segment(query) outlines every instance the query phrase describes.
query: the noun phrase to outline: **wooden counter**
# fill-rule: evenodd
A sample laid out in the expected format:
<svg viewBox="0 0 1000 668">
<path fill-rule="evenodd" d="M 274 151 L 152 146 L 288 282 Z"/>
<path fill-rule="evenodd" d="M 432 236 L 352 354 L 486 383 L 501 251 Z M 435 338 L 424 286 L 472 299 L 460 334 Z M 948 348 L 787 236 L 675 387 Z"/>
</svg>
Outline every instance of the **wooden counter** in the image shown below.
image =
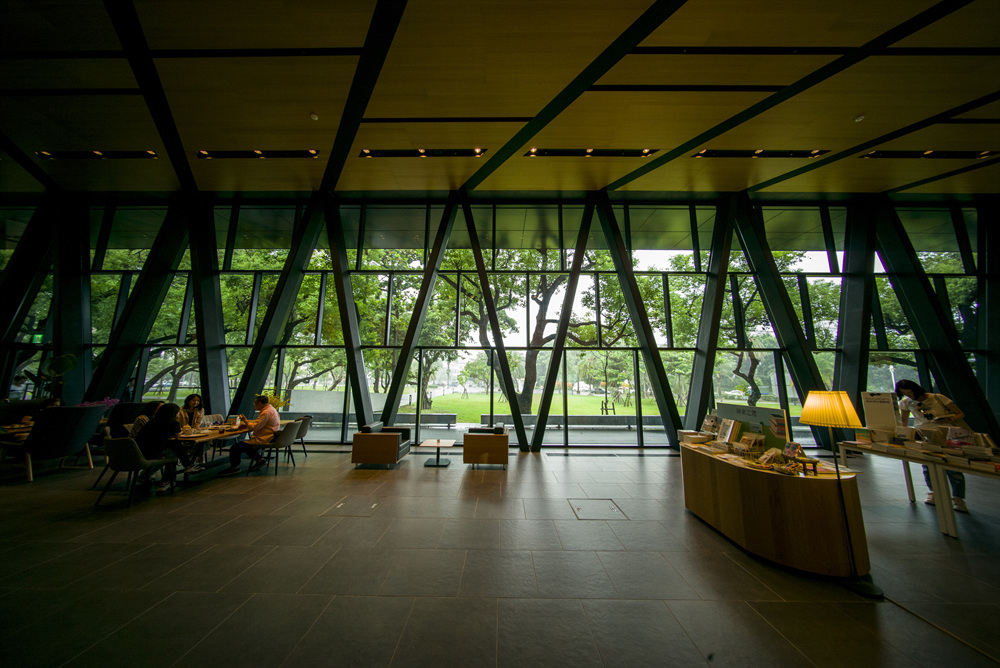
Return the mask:
<svg viewBox="0 0 1000 668">
<path fill-rule="evenodd" d="M 681 453 L 684 481 L 685 505 L 692 512 L 749 552 L 786 566 L 822 575 L 846 577 L 851 575 L 847 534 L 837 490 L 838 481 L 835 476 L 790 476 L 747 468 L 716 457 L 706 450 L 682 444 Z M 844 474 L 841 480 L 858 575 L 866 575 L 871 569 L 856 479 L 853 474 Z"/>
</svg>

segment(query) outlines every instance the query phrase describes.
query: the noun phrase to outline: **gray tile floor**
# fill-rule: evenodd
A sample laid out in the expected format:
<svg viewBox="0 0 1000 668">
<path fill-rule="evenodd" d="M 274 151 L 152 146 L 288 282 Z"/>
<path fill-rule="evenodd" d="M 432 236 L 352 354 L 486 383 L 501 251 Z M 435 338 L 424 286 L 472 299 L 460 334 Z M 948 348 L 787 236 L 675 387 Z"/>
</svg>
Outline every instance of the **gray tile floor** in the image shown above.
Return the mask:
<svg viewBox="0 0 1000 668">
<path fill-rule="evenodd" d="M 0 485 L 0 666 L 120 665 L 293 666 L 302 665 L 448 666 L 729 665 L 737 666 L 994 665 L 1000 646 L 1000 486 L 990 479 L 968 478 L 970 515 L 959 517 L 960 541 L 940 535 L 932 507 L 907 503 L 900 464 L 863 456 L 850 463 L 865 472 L 860 484 L 875 582 L 888 594 L 882 603 L 863 599 L 834 582 L 777 568 L 742 551 L 684 510 L 679 459 L 659 450 L 640 457 L 635 450 L 589 450 L 512 456 L 509 470 L 470 470 L 456 456 L 450 469 L 423 468 L 426 453 L 412 454 L 395 470 L 354 470 L 346 454 L 315 452 L 294 468 L 220 480 L 203 473 L 199 482 L 170 495 L 146 497 L 127 510 L 120 488 L 104 498 L 108 507 L 94 511 L 96 471 L 61 471 L 40 475 L 34 484 L 8 479 Z M 618 509 L 612 519 L 580 519 L 569 500 L 610 499 Z"/>
</svg>

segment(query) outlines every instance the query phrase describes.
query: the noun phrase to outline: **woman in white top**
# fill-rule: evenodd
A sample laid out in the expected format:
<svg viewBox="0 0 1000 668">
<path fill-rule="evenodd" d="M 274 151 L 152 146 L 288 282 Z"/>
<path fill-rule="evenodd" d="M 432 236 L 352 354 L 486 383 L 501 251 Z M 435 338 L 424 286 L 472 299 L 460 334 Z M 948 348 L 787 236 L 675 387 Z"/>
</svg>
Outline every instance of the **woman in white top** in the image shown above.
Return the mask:
<svg viewBox="0 0 1000 668">
<path fill-rule="evenodd" d="M 923 387 L 911 380 L 899 380 L 894 388 L 899 399 L 902 426 L 908 426 L 910 413 L 914 418 L 914 424 L 917 428 L 922 425 L 948 427 L 953 426 L 969 429 L 963 418 L 964 414 L 953 401 L 944 395 L 926 392 Z M 952 491 L 954 510 L 961 512 L 968 512 L 965 500 L 965 481 L 964 474 L 946 469 L 946 475 L 949 480 Z M 930 490 L 924 502 L 932 506 L 935 502 L 934 493 Z M 928 489 L 931 488 L 928 467 L 923 465 L 924 476 Z"/>
</svg>

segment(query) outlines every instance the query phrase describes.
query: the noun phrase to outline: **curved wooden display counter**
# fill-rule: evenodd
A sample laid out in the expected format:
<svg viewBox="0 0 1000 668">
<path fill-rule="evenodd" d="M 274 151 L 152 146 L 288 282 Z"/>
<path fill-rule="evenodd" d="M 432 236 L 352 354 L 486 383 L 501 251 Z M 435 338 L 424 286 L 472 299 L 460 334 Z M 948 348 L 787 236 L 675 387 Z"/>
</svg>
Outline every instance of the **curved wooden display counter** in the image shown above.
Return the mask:
<svg viewBox="0 0 1000 668">
<path fill-rule="evenodd" d="M 684 481 L 685 505 L 692 512 L 749 552 L 786 566 L 822 575 L 846 577 L 852 575 L 849 556 L 847 531 L 837 489 L 838 482 L 835 476 L 790 476 L 747 468 L 716 457 L 708 451 L 682 443 L 681 453 Z M 855 575 L 866 575 L 871 569 L 856 479 L 853 474 L 844 474 L 841 480 L 857 571 Z"/>
</svg>

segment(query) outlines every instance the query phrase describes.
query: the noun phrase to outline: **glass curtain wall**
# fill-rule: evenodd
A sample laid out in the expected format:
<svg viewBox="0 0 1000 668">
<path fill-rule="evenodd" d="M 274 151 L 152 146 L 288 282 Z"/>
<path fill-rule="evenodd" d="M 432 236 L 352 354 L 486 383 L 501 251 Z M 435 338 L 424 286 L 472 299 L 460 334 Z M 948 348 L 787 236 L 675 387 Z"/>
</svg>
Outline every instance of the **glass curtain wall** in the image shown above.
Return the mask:
<svg viewBox="0 0 1000 668">
<path fill-rule="evenodd" d="M 510 426 L 516 409 L 530 439 L 542 397 L 551 396 L 542 444 L 666 445 L 666 437 L 620 279 L 596 215 L 592 222 L 577 288 L 567 311 L 565 297 L 584 209 L 581 204 L 497 204 L 472 206 L 477 237 L 471 238 L 459 209 L 413 349 L 408 375 L 403 380 L 397 423 L 415 423 L 419 411 L 423 436 L 461 433 L 470 425 L 500 421 Z M 343 205 L 340 212 L 369 389 L 378 416 L 397 367 L 444 208 L 437 202 L 413 205 Z M 685 415 L 706 286 L 716 208 L 711 205 L 646 203 L 615 207 L 638 290 L 677 411 Z M 324 233 L 311 259 L 263 390 L 275 396 L 288 416 L 317 415 L 310 439 L 340 441 L 348 402 L 345 337 L 330 254 L 331 242 Z M 776 268 L 825 384 L 830 385 L 836 361 L 847 207 L 765 205 L 759 211 Z M 219 206 L 214 210 L 229 388 L 237 388 L 284 267 L 302 206 Z M 800 410 L 778 340 L 762 301 L 759 284 L 735 239 L 725 280 L 717 349 L 710 379 L 713 401 L 778 407 L 784 395 L 792 417 Z M 927 206 L 896 209 L 934 290 L 953 319 L 965 351 L 975 360 L 980 340 L 975 210 Z M 100 206 L 92 211 L 91 354 L 96 362 L 111 339 L 167 212 L 160 206 Z M 157 312 L 134 378 L 134 398 L 175 400 L 200 389 L 197 324 L 188 287 L 191 264 L 185 255 Z M 899 377 L 919 378 L 922 354 L 896 294 L 893 280 L 876 257 L 870 346 L 865 386 L 870 390 L 888 391 Z M 5 343 L 8 378 L 28 378 L 10 391 L 25 399 L 46 394 L 40 374 L 52 352 L 52 278 L 48 267 L 16 331 Z M 33 213 L 30 207 L 0 208 L 5 235 L 0 260 L 6 268 Z M 501 361 L 473 252 L 481 252 L 507 357 Z M 569 322 L 564 350 L 553 359 L 554 336 L 561 321 Z M 516 393 L 508 397 L 501 379 L 504 365 L 514 382 Z M 547 389 L 548 368 L 558 364 L 555 384 Z"/>
</svg>

